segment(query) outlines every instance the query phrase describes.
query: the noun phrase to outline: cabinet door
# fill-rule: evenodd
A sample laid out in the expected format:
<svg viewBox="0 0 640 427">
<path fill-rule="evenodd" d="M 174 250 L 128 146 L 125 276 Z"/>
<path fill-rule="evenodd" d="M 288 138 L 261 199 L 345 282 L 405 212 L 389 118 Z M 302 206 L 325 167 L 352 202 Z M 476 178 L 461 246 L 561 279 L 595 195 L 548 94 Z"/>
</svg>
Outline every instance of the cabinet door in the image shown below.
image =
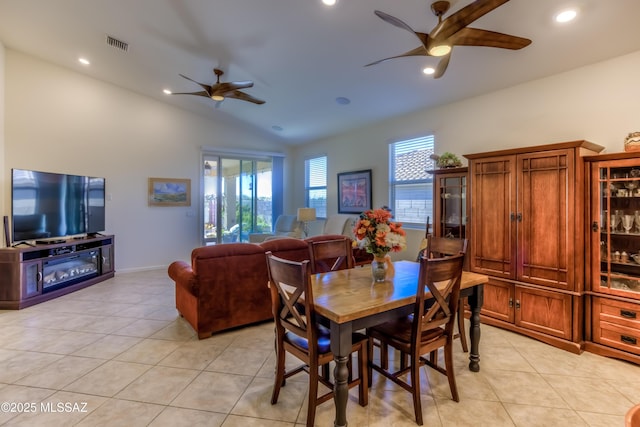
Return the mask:
<svg viewBox="0 0 640 427">
<path fill-rule="evenodd" d="M 104 274 L 112 272 L 114 270 L 113 257 L 113 245 L 106 245 L 101 248 L 101 269 L 100 274 Z"/>
<path fill-rule="evenodd" d="M 515 324 L 521 327 L 533 330 L 549 335 L 570 340 L 572 337 L 572 296 L 558 292 L 529 288 L 516 285 L 515 288 L 516 308 L 515 313 Z"/>
<path fill-rule="evenodd" d="M 635 158 L 594 163 L 591 172 L 591 214 L 589 231 L 591 238 L 591 265 L 590 289 L 596 292 L 640 300 L 640 160 Z"/>
<path fill-rule="evenodd" d="M 22 298 L 28 298 L 42 293 L 42 263 L 39 261 L 26 262 L 22 264 Z"/>
<path fill-rule="evenodd" d="M 490 317 L 510 323 L 514 323 L 514 284 L 493 279 L 489 279 L 488 283 L 484 284 L 484 297 L 481 314 Z"/>
<path fill-rule="evenodd" d="M 576 235 L 574 220 L 576 214 L 574 201 L 574 150 L 566 149 L 519 155 L 517 170 L 518 175 L 517 222 L 517 280 L 572 291 L 574 287 L 574 267 L 573 258 L 569 255 L 574 253 L 574 239 Z"/>
<path fill-rule="evenodd" d="M 445 171 L 438 171 L 435 175 L 434 220 L 434 236 L 456 238 L 467 238 L 466 228 L 467 222 L 467 209 L 466 205 L 467 181 L 466 167 L 464 172 L 456 172 L 449 173 Z M 456 168 L 457 171 L 463 168 Z"/>
<path fill-rule="evenodd" d="M 473 223 L 470 240 L 471 250 L 470 265 L 472 271 L 500 278 L 515 278 L 515 221 L 510 220 L 515 214 L 515 156 L 501 156 L 489 158 L 475 159 L 470 162 L 471 205 L 471 214 Z"/>
</svg>

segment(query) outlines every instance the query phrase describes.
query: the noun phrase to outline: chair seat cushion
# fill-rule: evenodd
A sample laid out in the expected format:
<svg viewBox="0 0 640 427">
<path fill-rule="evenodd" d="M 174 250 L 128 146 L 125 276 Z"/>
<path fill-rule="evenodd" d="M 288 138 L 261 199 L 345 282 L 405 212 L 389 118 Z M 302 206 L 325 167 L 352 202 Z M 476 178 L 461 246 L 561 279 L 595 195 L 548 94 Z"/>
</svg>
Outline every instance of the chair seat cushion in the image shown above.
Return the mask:
<svg viewBox="0 0 640 427">
<path fill-rule="evenodd" d="M 413 320 L 413 316 L 407 316 L 400 319 L 380 324 L 368 329 L 367 331 L 371 336 L 382 337 L 380 336 L 388 337 L 391 342 L 395 341 L 396 342 L 405 344 L 409 344 L 411 340 L 411 333 Z M 438 327 L 436 328 L 422 331 L 421 342 L 423 345 L 435 340 L 444 335 L 445 331 L 443 328 Z"/>
<path fill-rule="evenodd" d="M 319 354 L 330 353 L 330 330 L 321 325 L 318 325 L 318 350 Z M 284 339 L 291 344 L 308 352 L 308 340 L 289 331 L 286 331 Z M 352 342 L 355 344 L 368 339 L 365 335 L 358 333 L 352 333 Z"/>
</svg>

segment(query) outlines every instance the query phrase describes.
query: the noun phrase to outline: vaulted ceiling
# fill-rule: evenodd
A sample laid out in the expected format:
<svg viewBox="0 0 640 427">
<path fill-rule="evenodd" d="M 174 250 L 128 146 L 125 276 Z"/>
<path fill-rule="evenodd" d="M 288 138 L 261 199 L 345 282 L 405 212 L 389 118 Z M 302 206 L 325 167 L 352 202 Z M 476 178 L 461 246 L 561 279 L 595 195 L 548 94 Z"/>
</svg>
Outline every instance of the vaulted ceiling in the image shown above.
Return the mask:
<svg viewBox="0 0 640 427">
<path fill-rule="evenodd" d="M 531 46 L 515 51 L 483 47 L 455 47 L 446 74 L 437 80 L 422 73 L 424 66 L 437 64 L 437 58 L 421 56 L 397 59 L 369 67 L 363 65 L 416 48 L 420 41 L 410 33 L 385 22 L 373 14 L 377 9 L 402 20 L 415 30 L 427 33 L 438 23 L 427 0 L 340 0 L 331 8 L 317 0 L 107 0 L 1 0 L 0 5 L 0 41 L 7 48 L 26 53 L 218 121 L 230 121 L 259 130 L 269 138 L 292 144 L 305 143 L 388 118 L 479 95 L 640 50 L 640 0 L 511 0 L 474 22 L 471 26 L 532 39 Z M 201 83 L 215 83 L 214 67 L 224 70 L 221 81 L 253 81 L 255 85 L 242 91 L 267 102 L 262 106 L 229 98 L 219 104 L 205 97 L 165 95 L 163 89 L 179 92 L 199 91 L 200 86 L 180 77 L 181 73 Z M 552 21 L 555 13 L 568 6 L 579 8 L 575 22 L 562 25 Z M 108 35 L 129 45 L 126 53 L 105 43 Z M 452 0 L 447 16 L 472 2 L 468 0 Z M 76 61 L 83 55 L 92 63 L 85 67 Z"/>
</svg>

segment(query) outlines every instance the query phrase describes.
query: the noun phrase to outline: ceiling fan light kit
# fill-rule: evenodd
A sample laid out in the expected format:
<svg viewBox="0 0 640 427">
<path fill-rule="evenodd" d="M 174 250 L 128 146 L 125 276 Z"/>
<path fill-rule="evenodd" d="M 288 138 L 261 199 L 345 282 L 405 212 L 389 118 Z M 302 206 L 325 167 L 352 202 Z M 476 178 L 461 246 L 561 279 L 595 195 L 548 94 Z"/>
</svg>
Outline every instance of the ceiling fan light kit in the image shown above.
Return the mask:
<svg viewBox="0 0 640 427">
<path fill-rule="evenodd" d="M 452 47 L 448 45 L 444 44 L 442 45 L 437 45 L 430 47 L 429 52 L 430 55 L 435 57 L 439 57 L 444 56 L 450 53 L 452 49 Z"/>
<path fill-rule="evenodd" d="M 414 34 L 422 45 L 402 54 L 382 59 L 364 66 L 369 66 L 393 59 L 412 56 L 425 56 L 442 57 L 434 73 L 434 78 L 440 78 L 447 69 L 451 53 L 454 46 L 481 46 L 515 50 L 524 48 L 530 44 L 531 40 L 524 38 L 492 31 L 468 27 L 469 25 L 481 17 L 509 1 L 510 0 L 476 0 L 447 17 L 443 19 L 443 15 L 449 10 L 450 1 L 436 1 L 431 4 L 431 10 L 438 19 L 438 23 L 428 34 L 413 30 L 408 24 L 397 18 L 377 10 L 373 13 L 384 21 Z"/>
</svg>

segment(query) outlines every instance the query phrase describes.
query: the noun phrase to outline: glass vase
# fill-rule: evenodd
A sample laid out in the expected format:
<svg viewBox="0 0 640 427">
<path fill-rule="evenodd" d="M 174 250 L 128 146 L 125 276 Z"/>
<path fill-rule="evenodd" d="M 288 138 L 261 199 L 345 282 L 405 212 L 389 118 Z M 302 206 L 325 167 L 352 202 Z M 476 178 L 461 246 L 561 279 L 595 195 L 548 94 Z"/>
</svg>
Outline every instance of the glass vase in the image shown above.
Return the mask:
<svg viewBox="0 0 640 427">
<path fill-rule="evenodd" d="M 384 257 L 374 257 L 374 258 L 371 264 L 372 274 L 373 280 L 378 283 L 383 282 L 386 280 L 388 268 L 387 257 L 383 256 Z"/>
</svg>

